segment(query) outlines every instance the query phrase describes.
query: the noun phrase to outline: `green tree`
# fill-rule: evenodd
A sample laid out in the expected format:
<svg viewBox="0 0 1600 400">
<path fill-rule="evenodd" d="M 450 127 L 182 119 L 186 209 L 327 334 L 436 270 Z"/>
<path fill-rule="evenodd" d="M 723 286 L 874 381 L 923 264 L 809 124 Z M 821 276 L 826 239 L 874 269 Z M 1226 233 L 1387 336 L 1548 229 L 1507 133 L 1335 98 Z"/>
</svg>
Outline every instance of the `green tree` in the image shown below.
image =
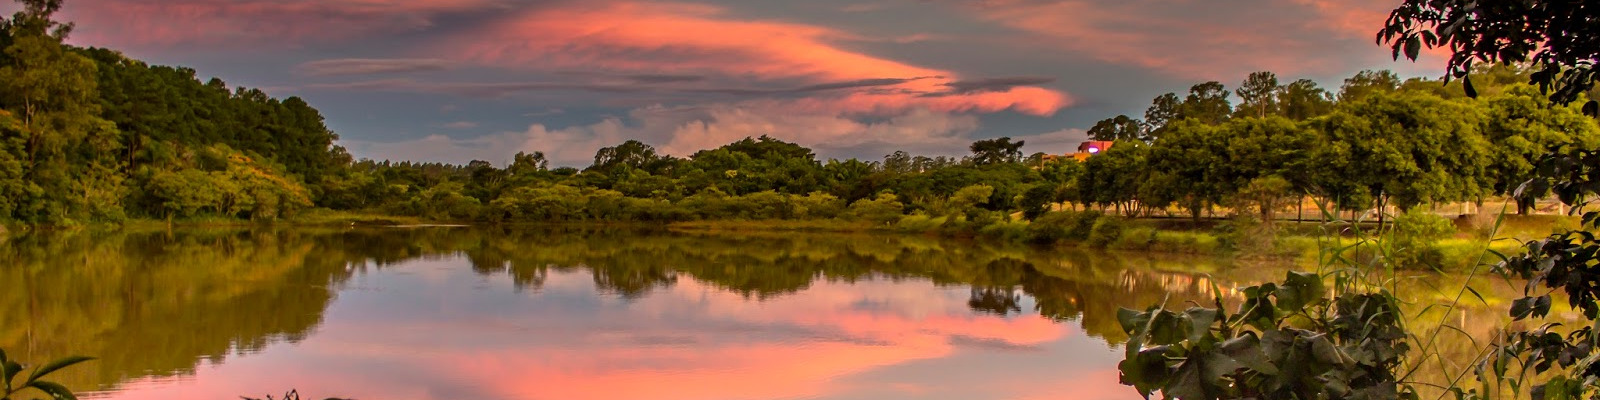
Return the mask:
<svg viewBox="0 0 1600 400">
<path fill-rule="evenodd" d="M 1208 124 L 1219 124 L 1226 121 L 1233 112 L 1231 104 L 1228 99 L 1229 93 L 1221 82 L 1211 81 L 1192 86 L 1179 109 L 1182 118 L 1192 118 Z"/>
<path fill-rule="evenodd" d="M 1321 116 L 1330 112 L 1334 105 L 1333 96 L 1319 86 L 1313 81 L 1306 79 L 1301 79 L 1280 87 L 1277 96 L 1279 108 L 1279 114 L 1294 121 L 1301 121 Z"/>
<path fill-rule="evenodd" d="M 1400 79 L 1390 71 L 1386 70 L 1378 71 L 1364 70 L 1349 78 L 1345 79 L 1338 97 L 1339 103 L 1351 103 L 1359 101 L 1373 94 L 1393 92 L 1401 85 Z"/>
<path fill-rule="evenodd" d="M 1086 132 L 1092 140 L 1111 141 L 1131 141 L 1135 140 L 1146 141 L 1148 137 L 1141 122 L 1125 115 L 1118 115 L 1117 117 L 1101 120 Z"/>
<path fill-rule="evenodd" d="M 1276 75 L 1271 72 L 1263 71 L 1251 73 L 1241 84 L 1239 88 L 1235 90 L 1235 94 L 1240 98 L 1240 103 L 1236 111 L 1236 116 L 1253 116 L 1259 118 L 1263 118 L 1279 109 L 1281 100 L 1279 96 L 1281 89 Z"/>
<path fill-rule="evenodd" d="M 1146 124 L 1145 130 L 1153 136 L 1159 136 L 1158 132 L 1162 131 L 1168 124 L 1174 121 L 1182 119 L 1181 111 L 1182 101 L 1175 93 L 1167 93 L 1152 99 L 1152 104 L 1145 113 L 1144 123 Z"/>
<path fill-rule="evenodd" d="M 1016 163 L 1021 161 L 1022 154 L 1021 149 L 1025 141 L 1013 141 L 1008 136 L 994 139 L 980 140 L 973 143 L 968 147 L 973 154 L 972 159 L 975 164 L 983 165 L 1006 163 Z"/>
</svg>

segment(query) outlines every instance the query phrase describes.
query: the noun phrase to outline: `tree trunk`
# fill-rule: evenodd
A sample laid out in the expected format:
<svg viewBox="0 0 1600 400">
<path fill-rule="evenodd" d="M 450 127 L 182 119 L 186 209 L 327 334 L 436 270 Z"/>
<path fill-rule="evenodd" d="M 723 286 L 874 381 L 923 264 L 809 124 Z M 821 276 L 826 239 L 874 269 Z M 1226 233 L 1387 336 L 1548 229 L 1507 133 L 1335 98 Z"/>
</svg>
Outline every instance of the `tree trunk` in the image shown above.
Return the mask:
<svg viewBox="0 0 1600 400">
<path fill-rule="evenodd" d="M 1296 224 L 1304 221 L 1303 211 L 1304 207 L 1305 196 L 1300 196 L 1297 201 L 1297 209 Z"/>
</svg>

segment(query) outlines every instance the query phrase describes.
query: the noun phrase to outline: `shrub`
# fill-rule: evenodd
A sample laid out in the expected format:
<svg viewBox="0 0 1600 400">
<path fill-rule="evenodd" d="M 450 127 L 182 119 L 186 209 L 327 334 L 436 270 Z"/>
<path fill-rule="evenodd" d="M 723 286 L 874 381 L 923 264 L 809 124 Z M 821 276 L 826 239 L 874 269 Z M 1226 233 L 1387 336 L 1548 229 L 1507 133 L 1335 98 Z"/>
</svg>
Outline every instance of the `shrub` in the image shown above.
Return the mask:
<svg viewBox="0 0 1600 400">
<path fill-rule="evenodd" d="M 1028 223 L 1020 221 L 999 221 L 982 227 L 978 232 L 980 236 L 991 239 L 1007 241 L 1016 241 L 1023 240 L 1027 235 L 1027 231 Z"/>
<path fill-rule="evenodd" d="M 1386 244 L 1391 258 L 1398 266 L 1423 266 L 1440 267 L 1443 255 L 1436 246 L 1436 242 L 1447 237 L 1456 230 L 1453 224 L 1450 220 L 1416 208 L 1396 217 Z"/>
<path fill-rule="evenodd" d="M 827 219 L 838 217 L 845 209 L 845 202 L 837 197 L 823 192 L 812 192 L 805 196 L 792 196 L 794 212 L 798 218 Z"/>
<path fill-rule="evenodd" d="M 861 199 L 850 205 L 848 215 L 854 218 L 872 222 L 878 225 L 883 225 L 897 222 L 903 214 L 904 206 L 893 193 L 879 194 L 876 199 Z"/>
<path fill-rule="evenodd" d="M 936 218 L 921 214 L 915 215 L 908 215 L 901 218 L 895 226 L 899 230 L 909 232 L 930 232 L 938 229 L 945 224 L 947 218 L 940 217 Z"/>
<path fill-rule="evenodd" d="M 1123 250 L 1145 250 L 1150 249 L 1157 240 L 1157 230 L 1149 227 L 1136 227 L 1125 230 L 1118 239 L 1110 243 L 1107 247 L 1112 249 Z"/>
<path fill-rule="evenodd" d="M 1025 234 L 1027 241 L 1043 244 L 1052 244 L 1067 239 L 1070 230 L 1076 222 L 1076 213 L 1071 211 L 1048 212 L 1034 220 L 1027 228 Z"/>
<path fill-rule="evenodd" d="M 1119 239 L 1125 229 L 1125 224 L 1122 219 L 1114 217 L 1102 217 L 1097 219 L 1092 226 L 1088 241 L 1091 246 L 1100 247 L 1105 247 Z"/>
<path fill-rule="evenodd" d="M 1104 214 L 1095 210 L 1091 210 L 1075 214 L 1073 221 L 1067 233 L 1067 239 L 1083 241 L 1089 240 L 1092 235 L 1094 227 L 1098 221 Z"/>
</svg>

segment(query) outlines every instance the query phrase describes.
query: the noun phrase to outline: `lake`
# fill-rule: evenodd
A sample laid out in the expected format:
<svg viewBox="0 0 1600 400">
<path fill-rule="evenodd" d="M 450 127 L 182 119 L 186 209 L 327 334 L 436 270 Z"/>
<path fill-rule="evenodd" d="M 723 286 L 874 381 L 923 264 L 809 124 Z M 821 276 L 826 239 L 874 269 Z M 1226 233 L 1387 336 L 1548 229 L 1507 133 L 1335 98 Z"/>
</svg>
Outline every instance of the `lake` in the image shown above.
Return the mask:
<svg viewBox="0 0 1600 400">
<path fill-rule="evenodd" d="M 1116 309 L 1212 299 L 1217 293 L 1234 300 L 1238 287 L 1281 278 L 1290 266 L 1273 262 L 1233 263 L 1189 256 L 1103 253 L 901 235 L 673 232 L 660 230 L 421 227 L 414 228 L 190 229 L 167 232 L 32 234 L 0 246 L 0 346 L 14 358 L 39 362 L 67 355 L 90 355 L 100 359 L 62 372 L 55 378 L 92 399 L 238 399 L 297 390 L 307 398 L 417 399 L 1138 399 L 1134 390 L 1116 383 L 1124 336 L 1116 321 Z M 1485 281 L 1464 312 L 1438 318 L 1477 336 L 1503 322 L 1506 303 L 1515 293 L 1506 282 Z M 1412 274 L 1399 279 L 1413 310 L 1453 298 L 1465 276 Z M 1471 340 L 1444 334 L 1441 355 L 1470 360 Z"/>
</svg>

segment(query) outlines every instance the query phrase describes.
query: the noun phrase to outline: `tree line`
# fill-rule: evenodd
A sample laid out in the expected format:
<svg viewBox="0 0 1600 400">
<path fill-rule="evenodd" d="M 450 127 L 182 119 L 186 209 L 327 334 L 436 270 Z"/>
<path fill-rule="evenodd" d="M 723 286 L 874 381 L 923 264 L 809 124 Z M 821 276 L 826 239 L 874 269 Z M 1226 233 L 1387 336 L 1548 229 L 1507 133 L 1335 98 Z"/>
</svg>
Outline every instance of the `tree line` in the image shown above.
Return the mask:
<svg viewBox="0 0 1600 400">
<path fill-rule="evenodd" d="M 1185 95 L 1170 93 L 1156 97 L 1142 119 L 1122 116 L 1104 119 L 1087 131 L 1091 139 L 1116 141 L 1112 148 L 1081 161 L 1038 153 L 1023 157 L 1023 141 L 1001 138 L 976 141 L 967 157 L 923 157 L 896 151 L 880 160 L 819 160 L 811 149 L 763 135 L 679 158 L 658 154 L 650 145 L 633 140 L 599 150 L 588 168 L 550 168 L 541 153 L 518 154 L 506 169 L 481 161 L 462 166 L 361 161 L 327 188 L 334 208 L 368 209 L 440 219 L 510 221 L 855 218 L 890 222 L 906 214 L 993 220 L 1018 211 L 1031 220 L 1061 202 L 1117 210 L 1130 215 L 1164 213 L 1174 209 L 1196 218 L 1221 206 L 1271 221 L 1275 213 L 1309 196 L 1332 210 L 1365 210 L 1388 205 L 1403 211 L 1421 205 L 1451 202 L 1478 202 L 1524 190 L 1549 190 L 1521 187 L 1534 174 L 1538 157 L 1548 152 L 1600 146 L 1600 127 L 1574 107 L 1549 106 L 1521 68 L 1497 66 L 1478 69 L 1479 98 L 1466 97 L 1461 85 L 1426 79 L 1403 80 L 1388 71 L 1363 71 L 1345 80 L 1336 93 L 1305 79 L 1282 85 L 1271 71 L 1252 73 L 1233 91 L 1216 81 L 1194 85 Z M 1525 212 L 1533 204 L 1523 200 L 1518 207 Z"/>
<path fill-rule="evenodd" d="M 73 25 L 52 20 L 60 0 L 21 0 L 25 8 L 0 25 L 0 219 L 30 223 L 114 222 L 129 218 L 280 218 L 313 207 L 464 221 L 673 221 L 707 219 L 856 219 L 888 223 L 912 213 L 982 224 L 1018 213 L 1031 220 L 1063 202 L 1145 216 L 1174 210 L 1195 217 L 1222 207 L 1272 221 L 1275 212 L 1310 196 L 1331 210 L 1365 210 L 1386 205 L 1404 209 L 1439 202 L 1474 202 L 1515 192 L 1534 174 L 1536 157 L 1547 152 L 1600 146 L 1600 128 L 1576 108 L 1548 105 L 1538 88 L 1527 85 L 1529 70 L 1503 65 L 1474 70 L 1476 97 L 1467 96 L 1463 85 L 1426 79 L 1403 80 L 1388 71 L 1364 71 L 1346 79 L 1336 92 L 1305 79 L 1282 84 L 1272 72 L 1251 73 L 1233 90 L 1214 80 L 1156 97 L 1141 119 L 1122 115 L 1102 120 L 1087 131 L 1089 138 L 1117 143 L 1083 162 L 1038 152 L 1024 157 L 1023 142 L 1006 137 L 975 141 L 966 157 L 931 157 L 895 152 L 879 160 L 819 159 L 813 150 L 768 136 L 752 137 L 682 157 L 661 154 L 648 144 L 633 140 L 598 150 L 589 167 L 551 167 L 542 153 L 519 153 L 504 168 L 481 160 L 462 165 L 351 159 L 315 109 L 299 98 L 275 99 L 256 89 L 230 88 L 218 79 L 201 82 L 192 69 L 149 65 L 107 49 L 71 47 L 63 43 Z"/>
</svg>

